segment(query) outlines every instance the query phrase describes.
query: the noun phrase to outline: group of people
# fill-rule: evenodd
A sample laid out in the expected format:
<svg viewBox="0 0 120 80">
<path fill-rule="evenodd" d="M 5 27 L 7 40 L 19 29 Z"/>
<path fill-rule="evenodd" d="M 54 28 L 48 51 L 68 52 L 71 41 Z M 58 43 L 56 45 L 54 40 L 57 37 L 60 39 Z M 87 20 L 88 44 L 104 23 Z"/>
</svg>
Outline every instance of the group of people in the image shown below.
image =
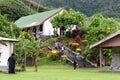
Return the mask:
<svg viewBox="0 0 120 80">
<path fill-rule="evenodd" d="M 8 73 L 11 73 L 15 74 L 15 54 L 12 54 L 8 59 L 8 63 L 9 69 Z M 77 67 L 78 61 L 81 59 L 80 54 L 81 53 L 77 53 L 75 58 L 73 62 L 73 66 L 75 70 Z M 63 45 L 59 42 L 58 44 L 57 42 L 57 46 L 62 52 L 64 49 Z M 85 57 L 84 59 L 83 57 L 83 66 L 86 67 L 86 62 L 85 64 L 86 60 Z M 66 57 L 65 55 L 64 60 L 65 62 Z M 60 56 L 61 56 L 61 55 L 60 54 Z"/>
<path fill-rule="evenodd" d="M 13 74 L 15 74 L 15 55 L 13 53 L 8 59 L 9 70 L 8 73 Z M 77 67 L 78 62 L 80 59 L 80 53 L 77 53 L 75 58 L 73 62 L 74 71 Z M 86 64 L 86 63 L 82 65 L 84 66 L 85 68 L 86 66 L 85 67 Z M 66 57 L 63 58 L 65 62 L 66 58 Z M 86 61 L 84 57 L 83 59 L 85 61 Z"/>
</svg>

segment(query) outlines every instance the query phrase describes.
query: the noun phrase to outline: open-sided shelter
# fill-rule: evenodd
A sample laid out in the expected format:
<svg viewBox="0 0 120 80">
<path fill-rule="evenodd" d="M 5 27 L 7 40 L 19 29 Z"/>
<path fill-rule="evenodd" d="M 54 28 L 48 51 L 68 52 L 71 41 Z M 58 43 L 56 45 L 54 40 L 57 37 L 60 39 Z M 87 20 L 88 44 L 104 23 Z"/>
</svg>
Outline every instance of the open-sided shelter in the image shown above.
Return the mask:
<svg viewBox="0 0 120 80">
<path fill-rule="evenodd" d="M 110 68 L 111 71 L 120 71 L 120 31 L 115 32 L 114 34 L 112 34 L 109 36 L 101 40 L 90 46 L 90 48 L 99 48 L 100 50 L 100 54 L 99 52 L 100 58 L 100 69 L 102 69 L 102 48 L 111 48 L 112 50 L 112 60 Z"/>
</svg>

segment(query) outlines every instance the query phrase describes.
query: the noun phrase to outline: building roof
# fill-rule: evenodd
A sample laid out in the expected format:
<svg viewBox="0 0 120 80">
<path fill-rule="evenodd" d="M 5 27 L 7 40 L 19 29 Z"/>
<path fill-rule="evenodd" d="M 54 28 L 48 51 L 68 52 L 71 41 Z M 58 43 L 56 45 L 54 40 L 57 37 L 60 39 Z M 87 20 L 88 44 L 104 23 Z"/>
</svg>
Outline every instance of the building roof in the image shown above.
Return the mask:
<svg viewBox="0 0 120 80">
<path fill-rule="evenodd" d="M 48 19 L 62 10 L 62 8 L 58 8 L 60 9 L 49 10 L 51 11 L 46 11 L 44 12 L 31 15 L 22 17 L 15 22 L 16 25 L 21 28 L 25 28 L 39 25 Z"/>
<path fill-rule="evenodd" d="M 18 42 L 20 40 L 12 39 L 8 38 L 0 37 L 0 41 L 7 41 L 14 42 Z"/>
<path fill-rule="evenodd" d="M 98 46 L 107 41 L 118 35 L 120 35 L 120 30 L 116 32 L 105 38 L 101 40 L 90 46 L 90 48 L 98 47 Z"/>
</svg>

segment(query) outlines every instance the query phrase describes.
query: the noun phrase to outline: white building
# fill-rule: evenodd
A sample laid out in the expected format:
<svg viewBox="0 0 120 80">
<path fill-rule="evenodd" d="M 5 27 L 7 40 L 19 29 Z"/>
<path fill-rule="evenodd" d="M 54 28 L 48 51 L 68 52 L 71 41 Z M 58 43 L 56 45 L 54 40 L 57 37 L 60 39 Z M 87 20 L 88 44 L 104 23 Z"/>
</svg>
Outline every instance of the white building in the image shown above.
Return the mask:
<svg viewBox="0 0 120 80">
<path fill-rule="evenodd" d="M 25 31 L 30 31 L 34 34 L 47 36 L 53 35 L 53 30 L 54 30 L 52 25 L 50 21 L 53 17 L 57 15 L 62 13 L 64 10 L 63 8 L 58 8 L 60 9 L 56 9 L 48 11 L 47 11 L 40 13 L 35 14 L 22 17 L 15 22 L 16 25 L 21 28 Z M 58 31 L 59 33 L 57 34 L 60 34 L 60 31 Z"/>
<path fill-rule="evenodd" d="M 0 37 L 0 70 L 3 69 L 7 69 L 8 68 L 7 61 L 9 57 L 13 52 L 14 44 L 14 42 L 18 42 L 18 40 L 14 39 L 12 39 Z"/>
</svg>

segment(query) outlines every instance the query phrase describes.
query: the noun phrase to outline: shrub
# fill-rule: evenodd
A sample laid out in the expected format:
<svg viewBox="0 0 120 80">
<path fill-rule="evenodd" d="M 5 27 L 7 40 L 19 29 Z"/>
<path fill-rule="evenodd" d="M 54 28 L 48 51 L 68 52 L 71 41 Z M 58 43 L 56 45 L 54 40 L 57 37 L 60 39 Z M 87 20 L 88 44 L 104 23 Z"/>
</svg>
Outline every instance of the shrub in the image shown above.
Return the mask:
<svg viewBox="0 0 120 80">
<path fill-rule="evenodd" d="M 72 46 L 79 46 L 79 43 L 71 43 Z"/>
<path fill-rule="evenodd" d="M 58 51 L 56 50 L 52 50 L 51 53 L 51 55 L 49 55 L 49 58 L 54 61 L 58 59 Z"/>
<path fill-rule="evenodd" d="M 78 46 L 71 46 L 71 50 L 75 51 L 77 47 Z"/>
<path fill-rule="evenodd" d="M 79 44 L 80 43 L 71 43 L 70 46 L 71 44 L 70 48 L 74 51 L 78 48 Z"/>
<path fill-rule="evenodd" d="M 78 34 L 75 38 L 75 41 L 79 43 L 81 43 L 82 39 Z"/>
<path fill-rule="evenodd" d="M 81 35 L 82 31 L 78 29 L 76 29 L 72 31 L 73 37 L 76 37 L 77 35 Z"/>
<path fill-rule="evenodd" d="M 54 61 L 58 60 L 58 55 L 56 54 L 52 54 L 49 56 L 50 60 Z"/>
<path fill-rule="evenodd" d="M 77 47 L 76 52 L 81 52 L 81 50 L 82 49 L 78 48 Z"/>
<path fill-rule="evenodd" d="M 73 33 L 72 35 L 71 31 L 67 31 L 65 34 L 65 36 L 69 38 L 73 38 Z"/>
</svg>

